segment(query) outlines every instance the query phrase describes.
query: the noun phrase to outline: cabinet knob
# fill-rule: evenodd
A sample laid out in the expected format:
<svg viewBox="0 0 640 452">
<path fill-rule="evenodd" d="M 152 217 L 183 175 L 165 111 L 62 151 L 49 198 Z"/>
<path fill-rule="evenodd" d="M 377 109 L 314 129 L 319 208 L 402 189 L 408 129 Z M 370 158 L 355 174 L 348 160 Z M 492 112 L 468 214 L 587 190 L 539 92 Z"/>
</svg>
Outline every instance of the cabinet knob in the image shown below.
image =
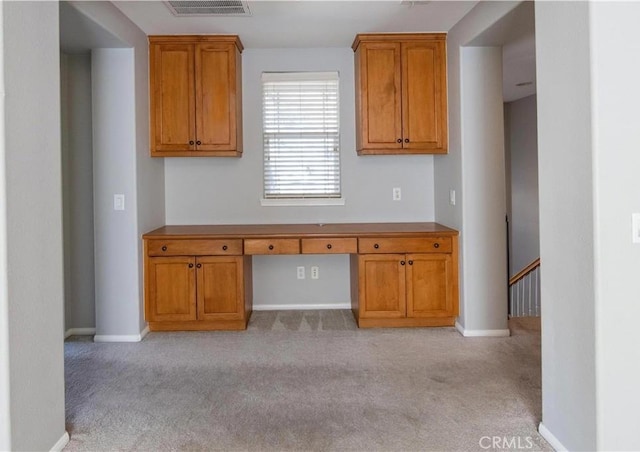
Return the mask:
<svg viewBox="0 0 640 452">
<path fill-rule="evenodd" d="M 406 142 L 404 143 L 409 143 L 410 140 L 407 138 L 406 137 L 404 141 Z"/>
<path fill-rule="evenodd" d="M 222 251 L 226 251 L 228 248 L 228 246 L 227 245 L 223 245 L 222 249 L 224 250 Z"/>
<path fill-rule="evenodd" d="M 405 261 L 403 260 L 404 261 L 400 261 L 400 263 L 403 267 L 405 265 Z"/>
<path fill-rule="evenodd" d="M 269 245 L 268 249 L 269 247 L 269 250 L 273 250 L 274 248 L 274 246 L 273 245 Z"/>
<path fill-rule="evenodd" d="M 400 138 L 398 138 L 397 141 L 397 143 L 402 143 L 402 139 Z"/>
<path fill-rule="evenodd" d="M 194 266 L 193 262 L 192 264 L 191 262 L 188 266 L 189 268 L 193 268 Z"/>
<path fill-rule="evenodd" d="M 327 249 L 331 249 L 332 247 L 332 245 L 331 244 L 327 244 Z"/>
<path fill-rule="evenodd" d="M 202 144 L 200 140 L 198 140 L 197 142 L 196 140 L 196 145 L 201 145 Z"/>
<path fill-rule="evenodd" d="M 379 249 L 379 244 L 375 243 L 377 244 L 374 244 L 374 248 L 377 249 Z"/>
<path fill-rule="evenodd" d="M 434 248 L 439 248 L 440 244 L 439 246 L 439 243 L 434 243 Z"/>
<path fill-rule="evenodd" d="M 167 251 L 167 246 L 162 246 L 162 251 Z"/>
<path fill-rule="evenodd" d="M 201 268 L 202 266 L 201 262 L 200 264 L 199 262 L 196 266 L 197 268 Z"/>
<path fill-rule="evenodd" d="M 190 145 L 194 145 L 194 141 L 192 140 L 190 140 L 189 143 Z"/>
<path fill-rule="evenodd" d="M 409 265 L 413 265 L 413 261 L 411 260 L 409 260 L 408 263 Z"/>
</svg>

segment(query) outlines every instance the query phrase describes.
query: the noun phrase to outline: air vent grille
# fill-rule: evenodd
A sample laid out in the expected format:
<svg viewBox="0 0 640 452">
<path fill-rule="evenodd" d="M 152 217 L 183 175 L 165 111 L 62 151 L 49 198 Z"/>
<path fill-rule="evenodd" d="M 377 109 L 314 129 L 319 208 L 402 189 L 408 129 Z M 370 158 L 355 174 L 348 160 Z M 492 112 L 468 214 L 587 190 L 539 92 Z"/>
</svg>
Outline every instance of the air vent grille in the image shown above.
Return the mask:
<svg viewBox="0 0 640 452">
<path fill-rule="evenodd" d="M 164 2 L 175 16 L 182 17 L 205 16 L 252 16 L 248 6 L 248 2 L 239 0 L 214 0 L 210 1 L 172 0 Z"/>
</svg>

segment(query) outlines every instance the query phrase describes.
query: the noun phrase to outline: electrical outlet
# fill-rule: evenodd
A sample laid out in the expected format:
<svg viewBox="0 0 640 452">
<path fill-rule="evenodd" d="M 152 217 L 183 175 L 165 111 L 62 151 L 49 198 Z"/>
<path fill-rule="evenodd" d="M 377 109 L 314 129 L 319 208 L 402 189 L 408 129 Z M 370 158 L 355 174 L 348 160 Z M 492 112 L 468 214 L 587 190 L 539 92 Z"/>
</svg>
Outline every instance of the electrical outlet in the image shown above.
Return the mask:
<svg viewBox="0 0 640 452">
<path fill-rule="evenodd" d="M 311 269 L 311 279 L 315 279 L 315 280 L 319 279 L 319 267 L 317 266 L 312 266 Z"/>
<path fill-rule="evenodd" d="M 401 188 L 399 187 L 394 187 L 393 190 L 393 200 L 396 201 L 400 201 L 401 199 Z"/>
<path fill-rule="evenodd" d="M 297 269 L 297 279 L 305 279 L 305 267 L 303 266 L 298 266 Z"/>
<path fill-rule="evenodd" d="M 124 194 L 114 194 L 114 210 L 119 211 L 124 211 L 125 209 L 125 198 Z"/>
</svg>

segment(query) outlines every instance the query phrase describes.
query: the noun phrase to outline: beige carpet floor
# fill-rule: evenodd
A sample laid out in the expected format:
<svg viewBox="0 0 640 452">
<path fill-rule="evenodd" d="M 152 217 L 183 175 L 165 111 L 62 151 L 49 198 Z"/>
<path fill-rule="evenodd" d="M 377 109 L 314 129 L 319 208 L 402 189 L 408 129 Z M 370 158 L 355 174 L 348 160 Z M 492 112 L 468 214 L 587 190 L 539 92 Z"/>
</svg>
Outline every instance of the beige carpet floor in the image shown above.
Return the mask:
<svg viewBox="0 0 640 452">
<path fill-rule="evenodd" d="M 358 330 L 349 311 L 283 311 L 254 313 L 247 332 L 150 333 L 141 343 L 123 344 L 92 343 L 91 338 L 73 337 L 65 343 L 67 429 L 71 439 L 65 451 L 243 450 L 384 451 L 483 450 L 497 437 L 503 450 L 517 444 L 529 450 L 552 450 L 536 431 L 541 415 L 539 324 L 534 321 L 512 322 L 513 336 L 506 338 L 463 338 L 452 328 L 379 329 Z"/>
</svg>

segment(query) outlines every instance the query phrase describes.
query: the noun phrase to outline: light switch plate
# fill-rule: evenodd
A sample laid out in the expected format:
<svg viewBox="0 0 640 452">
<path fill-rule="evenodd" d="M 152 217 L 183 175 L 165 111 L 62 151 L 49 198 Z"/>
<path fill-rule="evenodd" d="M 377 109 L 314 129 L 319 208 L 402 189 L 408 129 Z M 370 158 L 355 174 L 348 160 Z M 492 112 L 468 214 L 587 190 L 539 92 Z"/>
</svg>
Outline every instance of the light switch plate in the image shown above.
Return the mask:
<svg viewBox="0 0 640 452">
<path fill-rule="evenodd" d="M 119 211 L 124 211 L 125 209 L 125 195 L 123 194 L 114 194 L 114 210 Z"/>
<path fill-rule="evenodd" d="M 449 192 L 449 202 L 451 206 L 455 206 L 456 202 L 456 193 L 454 189 L 450 189 Z"/>
<path fill-rule="evenodd" d="M 640 243 L 640 213 L 633 213 L 632 216 L 632 242 L 635 243 Z"/>
</svg>

